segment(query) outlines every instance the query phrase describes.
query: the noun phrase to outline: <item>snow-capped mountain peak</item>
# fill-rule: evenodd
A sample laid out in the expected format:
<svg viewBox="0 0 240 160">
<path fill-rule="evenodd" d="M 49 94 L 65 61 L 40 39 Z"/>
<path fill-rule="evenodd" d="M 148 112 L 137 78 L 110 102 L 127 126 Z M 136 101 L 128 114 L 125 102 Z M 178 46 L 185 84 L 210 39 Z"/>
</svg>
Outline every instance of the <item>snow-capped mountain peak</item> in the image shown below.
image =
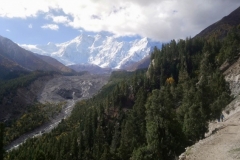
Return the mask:
<svg viewBox="0 0 240 160">
<path fill-rule="evenodd" d="M 43 55 L 47 55 L 57 59 L 61 62 L 66 65 L 79 64 L 92 64 L 97 65 L 104 68 L 106 67 L 111 68 L 115 68 L 119 69 L 128 64 L 142 60 L 145 57 L 150 53 L 151 49 L 155 46 L 160 47 L 161 44 L 158 42 L 153 42 L 147 38 L 142 38 L 136 39 L 132 41 L 127 41 L 120 40 L 112 35 L 101 32 L 95 35 L 88 35 L 84 33 L 69 41 L 63 43 L 57 44 L 50 42 L 46 45 L 21 45 L 21 47 L 39 54 Z"/>
</svg>

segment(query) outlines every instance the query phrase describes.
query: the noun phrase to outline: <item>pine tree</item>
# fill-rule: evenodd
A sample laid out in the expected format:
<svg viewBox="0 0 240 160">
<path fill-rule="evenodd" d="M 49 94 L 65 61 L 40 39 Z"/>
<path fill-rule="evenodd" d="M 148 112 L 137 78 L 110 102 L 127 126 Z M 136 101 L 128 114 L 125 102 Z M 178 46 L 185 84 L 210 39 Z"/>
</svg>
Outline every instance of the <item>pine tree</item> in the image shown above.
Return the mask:
<svg viewBox="0 0 240 160">
<path fill-rule="evenodd" d="M 95 158 L 96 159 L 100 159 L 101 157 L 101 155 L 103 151 L 103 145 L 105 141 L 105 140 L 104 136 L 105 138 L 102 128 L 102 126 L 98 126 L 96 132 L 94 139 L 94 143 L 93 154 Z"/>
<path fill-rule="evenodd" d="M 104 144 L 103 146 L 103 150 L 104 150 L 101 156 L 100 160 L 110 160 L 111 158 L 111 156 L 109 146 L 108 144 Z"/>
<path fill-rule="evenodd" d="M 179 147 L 177 143 L 173 142 L 178 138 L 179 135 L 174 135 L 177 130 L 179 125 L 176 120 L 175 115 L 173 111 L 174 106 L 172 100 L 172 96 L 170 92 L 170 86 L 168 86 L 163 89 L 159 90 L 154 90 L 148 100 L 146 104 L 146 125 L 147 129 L 146 131 L 147 143 L 147 147 L 149 151 L 151 151 L 155 158 L 153 159 L 169 159 L 173 156 L 174 158 L 174 154 L 178 147 Z"/>
<path fill-rule="evenodd" d="M 2 123 L 0 123 L 0 160 L 3 160 L 4 149 L 3 148 L 3 142 L 4 128 L 4 124 Z"/>
</svg>

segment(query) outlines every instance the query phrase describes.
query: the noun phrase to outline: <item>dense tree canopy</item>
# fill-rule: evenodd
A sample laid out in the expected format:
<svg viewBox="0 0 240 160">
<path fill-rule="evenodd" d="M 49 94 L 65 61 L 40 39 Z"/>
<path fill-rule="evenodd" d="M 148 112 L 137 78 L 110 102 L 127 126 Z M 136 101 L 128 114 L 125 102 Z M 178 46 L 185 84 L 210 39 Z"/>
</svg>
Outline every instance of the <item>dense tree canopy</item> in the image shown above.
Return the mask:
<svg viewBox="0 0 240 160">
<path fill-rule="evenodd" d="M 229 88 L 222 74 L 219 70 L 219 66 L 223 61 L 227 59 L 231 60 L 231 56 L 226 54 L 236 55 L 237 42 L 231 44 L 213 39 L 208 40 L 187 38 L 186 40 L 172 41 L 162 46 L 161 50 L 157 48 L 154 49 L 151 56 L 151 63 L 147 71 L 143 70 L 131 73 L 122 71 L 113 73 L 110 82 L 105 86 L 99 94 L 88 100 L 78 102 L 73 111 L 71 117 L 61 122 L 58 127 L 48 134 L 44 134 L 42 137 L 29 140 L 18 149 L 6 154 L 5 160 L 26 159 L 49 159 L 64 160 L 71 159 L 75 160 L 80 159 L 112 160 L 129 159 L 135 160 L 146 159 L 153 159 L 160 160 L 173 159 L 183 151 L 185 147 L 194 143 L 205 136 L 203 135 L 207 130 L 208 121 L 217 118 L 220 114 L 222 110 L 231 100 Z M 230 33 L 229 37 L 238 40 L 237 36 Z"/>
</svg>

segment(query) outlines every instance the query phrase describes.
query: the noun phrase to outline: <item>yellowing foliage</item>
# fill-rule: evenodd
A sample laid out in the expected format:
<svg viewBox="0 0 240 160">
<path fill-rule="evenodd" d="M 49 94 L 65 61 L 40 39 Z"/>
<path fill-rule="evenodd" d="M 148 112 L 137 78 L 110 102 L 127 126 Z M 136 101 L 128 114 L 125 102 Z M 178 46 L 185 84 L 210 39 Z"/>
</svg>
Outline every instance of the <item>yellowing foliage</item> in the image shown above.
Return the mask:
<svg viewBox="0 0 240 160">
<path fill-rule="evenodd" d="M 170 78 L 167 78 L 166 83 L 169 84 L 173 84 L 175 82 L 173 78 L 172 77 L 168 77 Z"/>
<path fill-rule="evenodd" d="M 27 114 L 24 114 L 21 118 L 22 120 L 26 118 L 27 116 Z"/>
</svg>

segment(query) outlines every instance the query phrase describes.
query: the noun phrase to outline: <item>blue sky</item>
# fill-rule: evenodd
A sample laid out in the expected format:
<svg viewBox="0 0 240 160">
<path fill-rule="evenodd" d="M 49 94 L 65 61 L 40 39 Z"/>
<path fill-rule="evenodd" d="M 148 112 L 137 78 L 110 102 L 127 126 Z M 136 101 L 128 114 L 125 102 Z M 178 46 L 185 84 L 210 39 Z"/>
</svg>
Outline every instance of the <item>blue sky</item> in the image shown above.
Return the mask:
<svg viewBox="0 0 240 160">
<path fill-rule="evenodd" d="M 46 24 L 51 24 L 51 20 L 44 18 L 43 14 L 38 16 L 39 17 L 31 17 L 26 19 L 16 18 L 6 18 L 0 17 L 0 35 L 1 35 L 10 39 L 20 44 L 45 44 L 49 42 L 60 43 L 70 40 L 83 33 L 86 34 L 91 35 L 96 34 L 96 32 L 86 31 L 82 28 L 75 28 L 67 26 L 63 24 L 57 24 L 56 26 L 52 23 L 52 28 L 49 26 L 45 28 Z M 136 34 L 136 35 L 127 36 L 119 37 L 119 39 L 124 40 L 133 40 L 137 38 L 140 38 L 140 36 Z M 114 35 L 110 33 L 112 32 L 103 31 L 101 31 L 107 33 L 105 34 Z"/>
<path fill-rule="evenodd" d="M 24 19 L 18 18 L 5 18 L 1 17 L 0 20 L 0 35 L 1 35 L 21 44 L 45 44 L 49 42 L 60 43 L 74 38 L 81 33 L 79 29 L 75 29 L 71 27 L 68 27 L 62 24 L 58 24 L 58 29 L 53 29 L 43 28 L 41 27 L 45 25 L 51 23 L 50 20 L 47 20 L 40 16 L 38 17 Z"/>
<path fill-rule="evenodd" d="M 83 32 L 87 34 L 94 34 L 98 32 L 105 32 L 127 40 L 143 37 L 147 37 L 157 41 L 165 42 L 174 39 L 184 38 L 188 36 L 193 36 L 209 25 L 219 20 L 224 16 L 228 15 L 233 10 L 240 6 L 240 0 L 181 0 L 147 0 L 103 0 L 99 1 L 93 0 L 84 1 L 74 0 L 18 0 L 0 0 L 0 35 L 8 38 L 19 44 L 47 44 L 48 42 L 59 43 L 71 40 Z"/>
</svg>

